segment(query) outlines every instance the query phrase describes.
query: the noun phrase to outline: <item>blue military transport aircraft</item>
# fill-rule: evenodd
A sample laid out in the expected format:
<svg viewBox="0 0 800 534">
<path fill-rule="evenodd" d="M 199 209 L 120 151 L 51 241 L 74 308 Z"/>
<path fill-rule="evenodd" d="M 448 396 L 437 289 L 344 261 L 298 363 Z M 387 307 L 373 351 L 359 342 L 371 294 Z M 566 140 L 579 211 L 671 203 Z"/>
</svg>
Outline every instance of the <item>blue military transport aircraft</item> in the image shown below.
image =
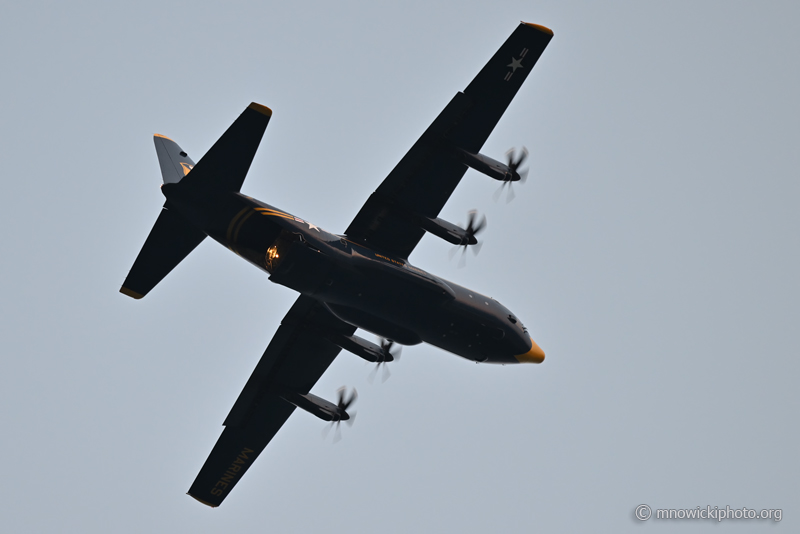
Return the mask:
<svg viewBox="0 0 800 534">
<path fill-rule="evenodd" d="M 544 354 L 515 314 L 493 299 L 440 278 L 410 264 L 407 259 L 426 232 L 465 248 L 479 244 L 475 236 L 485 224 L 472 215 L 465 229 L 437 217 L 469 167 L 507 185 L 525 178 L 520 167 L 527 153 L 508 154 L 505 164 L 478 152 L 553 36 L 551 29 L 522 22 L 465 90 L 456 95 L 373 193 L 342 235 L 331 234 L 311 223 L 239 192 L 272 114 L 269 108 L 252 102 L 196 165 L 173 140 L 157 134 L 154 139 L 164 183 L 161 189 L 167 200 L 120 291 L 140 300 L 208 235 L 268 274 L 270 280 L 301 293 L 284 319 L 223 424 L 225 428 L 187 494 L 208 506 L 218 507 L 297 407 L 334 424 L 352 419 L 347 411 L 356 394 L 340 390 L 336 404 L 309 392 L 342 349 L 380 366 L 395 360 L 394 344 L 411 345 L 425 342 L 477 363 L 542 363 Z M 379 345 L 353 335 L 359 327 L 382 338 Z"/>
</svg>

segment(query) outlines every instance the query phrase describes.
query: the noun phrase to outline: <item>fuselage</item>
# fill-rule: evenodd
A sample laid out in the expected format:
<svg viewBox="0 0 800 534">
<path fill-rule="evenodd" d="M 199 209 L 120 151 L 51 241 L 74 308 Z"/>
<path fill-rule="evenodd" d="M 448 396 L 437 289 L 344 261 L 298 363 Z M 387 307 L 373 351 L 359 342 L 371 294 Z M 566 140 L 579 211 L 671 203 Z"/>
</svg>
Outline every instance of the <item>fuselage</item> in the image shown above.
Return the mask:
<svg viewBox="0 0 800 534">
<path fill-rule="evenodd" d="M 271 276 L 270 280 L 322 301 L 333 314 L 349 324 L 402 344 L 411 345 L 425 342 L 476 362 L 499 363 L 542 362 L 544 354 L 515 315 L 496 300 L 437 277 L 400 259 L 331 233 L 313 224 L 240 193 L 227 193 L 215 198 L 186 198 L 177 186 L 166 185 L 161 189 L 175 209 L 199 226 L 211 237 Z"/>
</svg>

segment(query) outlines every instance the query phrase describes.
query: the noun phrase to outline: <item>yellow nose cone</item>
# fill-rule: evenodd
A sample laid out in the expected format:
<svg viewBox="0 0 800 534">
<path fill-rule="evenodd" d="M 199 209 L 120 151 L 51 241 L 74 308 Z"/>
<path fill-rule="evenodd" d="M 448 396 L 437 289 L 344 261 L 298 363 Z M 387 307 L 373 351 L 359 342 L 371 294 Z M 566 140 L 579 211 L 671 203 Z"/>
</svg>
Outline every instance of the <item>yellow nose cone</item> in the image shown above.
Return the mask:
<svg viewBox="0 0 800 534">
<path fill-rule="evenodd" d="M 544 361 L 545 357 L 544 351 L 541 349 L 533 339 L 531 339 L 532 348 L 525 354 L 517 355 L 514 357 L 521 363 L 541 363 Z"/>
</svg>

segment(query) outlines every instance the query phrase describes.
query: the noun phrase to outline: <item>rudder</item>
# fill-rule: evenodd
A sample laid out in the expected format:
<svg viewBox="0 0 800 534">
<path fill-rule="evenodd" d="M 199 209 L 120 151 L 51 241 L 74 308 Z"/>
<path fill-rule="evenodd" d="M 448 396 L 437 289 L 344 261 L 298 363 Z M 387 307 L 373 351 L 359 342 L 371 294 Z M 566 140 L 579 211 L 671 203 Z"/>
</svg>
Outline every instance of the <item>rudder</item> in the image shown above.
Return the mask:
<svg viewBox="0 0 800 534">
<path fill-rule="evenodd" d="M 195 164 L 188 156 L 186 152 L 182 150 L 180 146 L 171 139 L 160 134 L 154 134 L 154 142 L 164 183 L 177 183 L 192 170 Z"/>
</svg>

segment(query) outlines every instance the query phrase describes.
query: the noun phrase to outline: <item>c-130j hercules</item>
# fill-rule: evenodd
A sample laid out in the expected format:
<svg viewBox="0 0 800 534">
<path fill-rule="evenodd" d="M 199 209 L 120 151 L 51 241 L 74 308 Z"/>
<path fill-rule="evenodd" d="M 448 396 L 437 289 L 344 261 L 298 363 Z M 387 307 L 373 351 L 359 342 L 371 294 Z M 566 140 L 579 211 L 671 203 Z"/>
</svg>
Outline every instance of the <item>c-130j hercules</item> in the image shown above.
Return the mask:
<svg viewBox="0 0 800 534">
<path fill-rule="evenodd" d="M 524 156 L 501 163 L 478 152 L 553 36 L 553 32 L 542 26 L 522 22 L 466 89 L 457 94 L 370 197 L 342 236 L 333 233 L 239 192 L 272 114 L 271 109 L 252 102 L 196 165 L 174 141 L 157 134 L 154 139 L 164 183 L 161 189 L 167 200 L 120 291 L 136 299 L 142 298 L 208 235 L 269 274 L 269 280 L 300 292 L 223 424 L 225 428 L 188 493 L 197 500 L 212 507 L 218 507 L 297 406 L 331 423 L 350 419 L 347 409 L 355 398 L 341 393 L 336 405 L 309 392 L 342 348 L 378 365 L 393 361 L 392 344 L 411 345 L 425 342 L 478 363 L 542 363 L 545 355 L 516 316 L 495 300 L 414 267 L 406 260 L 426 232 L 463 247 L 478 244 L 475 235 L 483 225 L 472 220 L 465 230 L 437 216 L 469 167 L 509 185 L 524 176 L 518 168 Z M 386 340 L 379 345 L 353 335 L 358 327 Z"/>
</svg>

